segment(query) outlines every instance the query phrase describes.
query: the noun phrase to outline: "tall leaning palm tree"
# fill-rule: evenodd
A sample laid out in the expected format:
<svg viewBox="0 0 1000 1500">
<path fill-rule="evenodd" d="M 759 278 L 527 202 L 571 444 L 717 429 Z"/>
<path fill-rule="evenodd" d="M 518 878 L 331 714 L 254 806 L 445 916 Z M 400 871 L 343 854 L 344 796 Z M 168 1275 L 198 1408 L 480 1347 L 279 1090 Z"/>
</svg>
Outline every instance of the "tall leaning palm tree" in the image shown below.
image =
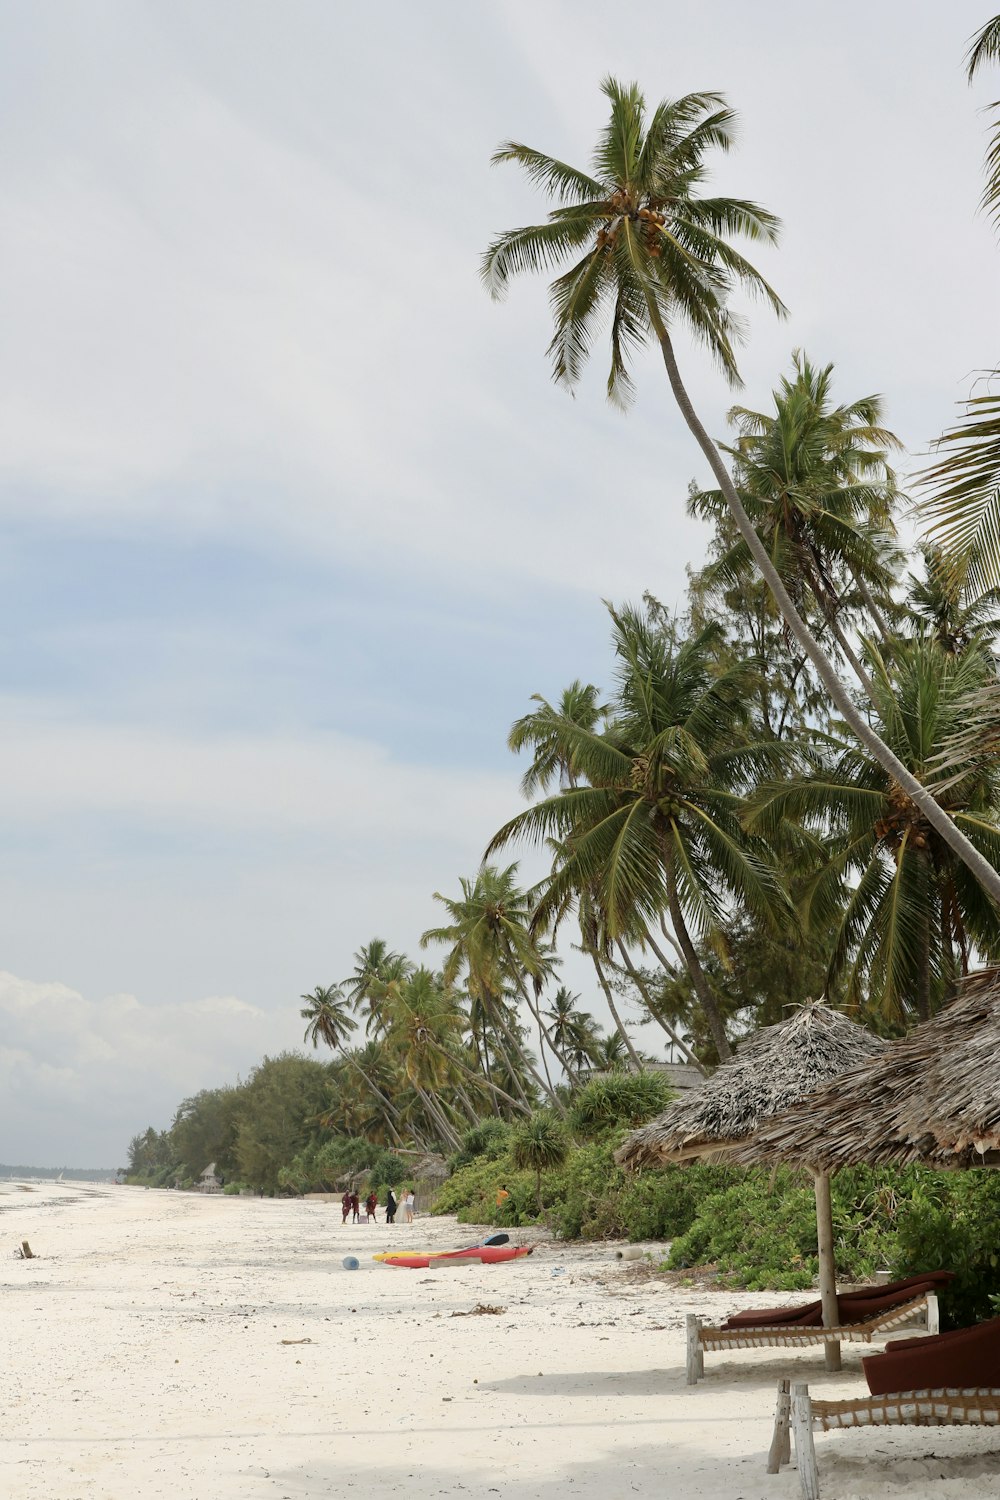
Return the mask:
<svg viewBox="0 0 1000 1500">
<path fill-rule="evenodd" d="M 735 116 L 718 92 L 700 92 L 661 102 L 648 117 L 640 88 L 607 78 L 602 86 L 611 108 L 610 121 L 598 140 L 591 172 L 582 170 L 521 143 L 508 141 L 494 154 L 494 163 L 514 162 L 557 204 L 545 223 L 506 231 L 489 245 L 482 266 L 483 281 L 495 298 L 502 298 L 514 276 L 570 264 L 550 285 L 555 331 L 549 347 L 555 380 L 571 387 L 578 381 L 606 314 L 610 315 L 612 357 L 607 389 L 611 401 L 627 406 L 633 391 L 628 361 L 650 339 L 658 344 L 674 399 L 707 460 L 733 518 L 784 619 L 852 732 L 1000 904 L 1000 876 L 869 724 L 830 659 L 803 620 L 745 510 L 725 462 L 697 414 L 682 379 L 674 346 L 674 333 L 685 327 L 706 346 L 733 384 L 739 380 L 735 348 L 741 328 L 731 308 L 733 294 L 741 289 L 761 296 L 781 315 L 785 308 L 769 284 L 731 242 L 733 236 L 770 244 L 777 239 L 778 219 L 756 203 L 738 198 L 702 196 L 708 152 L 732 148 Z"/>
</svg>

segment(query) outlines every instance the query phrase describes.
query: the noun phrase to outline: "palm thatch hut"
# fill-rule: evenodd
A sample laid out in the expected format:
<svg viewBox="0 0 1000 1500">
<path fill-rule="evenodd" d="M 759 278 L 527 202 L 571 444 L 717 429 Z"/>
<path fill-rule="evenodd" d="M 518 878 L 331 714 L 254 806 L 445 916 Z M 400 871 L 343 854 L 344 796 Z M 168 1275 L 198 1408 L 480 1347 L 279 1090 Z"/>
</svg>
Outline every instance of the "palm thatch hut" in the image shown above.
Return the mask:
<svg viewBox="0 0 1000 1500">
<path fill-rule="evenodd" d="M 739 1152 L 739 1159 L 748 1162 L 774 1161 L 805 1162 L 826 1172 L 857 1164 L 914 1163 L 957 1168 L 1000 1165 L 1000 968 L 994 967 L 971 974 L 962 981 L 957 998 L 905 1037 L 851 1070 L 803 1105 L 793 1106 L 763 1125 Z"/>
<path fill-rule="evenodd" d="M 631 1170 L 694 1159 L 711 1160 L 729 1159 L 771 1118 L 816 1092 L 846 1071 L 882 1054 L 887 1044 L 840 1013 L 816 1002 L 800 1007 L 788 1021 L 760 1029 L 739 1046 L 738 1052 L 701 1085 L 645 1126 L 630 1135 L 616 1154 L 617 1162 Z M 817 1215 L 820 1290 L 826 1327 L 838 1324 L 829 1175 L 823 1168 L 813 1170 Z M 825 1345 L 827 1369 L 840 1369 L 839 1345 L 830 1341 Z"/>
</svg>

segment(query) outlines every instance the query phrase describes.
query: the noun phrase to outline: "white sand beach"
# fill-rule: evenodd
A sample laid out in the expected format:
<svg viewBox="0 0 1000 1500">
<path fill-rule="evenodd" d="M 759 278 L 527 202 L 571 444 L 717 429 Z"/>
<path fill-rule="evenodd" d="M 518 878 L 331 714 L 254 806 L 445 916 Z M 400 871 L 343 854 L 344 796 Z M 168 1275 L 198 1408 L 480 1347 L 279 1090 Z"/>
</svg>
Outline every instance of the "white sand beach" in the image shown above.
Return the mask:
<svg viewBox="0 0 1000 1500">
<path fill-rule="evenodd" d="M 452 1247 L 477 1237 L 452 1220 L 420 1219 L 412 1226 L 344 1226 L 334 1204 L 199 1196 L 101 1185 L 0 1184 L 0 1310 L 4 1373 L 0 1398 L 0 1493 L 8 1500 L 284 1500 L 335 1495 L 504 1497 L 508 1500 L 668 1495 L 673 1500 L 791 1500 L 800 1493 L 794 1468 L 772 1478 L 765 1471 L 777 1379 L 792 1370 L 823 1395 L 851 1395 L 861 1389 L 860 1353 L 848 1349 L 842 1375 L 825 1375 L 819 1350 L 784 1359 L 767 1350 L 731 1359 L 709 1355 L 705 1381 L 689 1390 L 684 1379 L 684 1317 L 691 1310 L 716 1319 L 739 1307 L 781 1302 L 785 1297 L 679 1289 L 614 1256 L 611 1246 L 542 1244 L 532 1257 L 512 1264 L 433 1271 L 389 1270 L 363 1258 L 360 1271 L 344 1271 L 341 1258 L 394 1247 Z M 823 1500 L 1000 1496 L 1000 1433 L 988 1430 L 881 1430 L 816 1437 Z M 482 1302 L 505 1308 L 500 1315 L 463 1316 Z M 14 1248 L 26 1237 L 38 1259 L 14 1259 Z"/>
</svg>

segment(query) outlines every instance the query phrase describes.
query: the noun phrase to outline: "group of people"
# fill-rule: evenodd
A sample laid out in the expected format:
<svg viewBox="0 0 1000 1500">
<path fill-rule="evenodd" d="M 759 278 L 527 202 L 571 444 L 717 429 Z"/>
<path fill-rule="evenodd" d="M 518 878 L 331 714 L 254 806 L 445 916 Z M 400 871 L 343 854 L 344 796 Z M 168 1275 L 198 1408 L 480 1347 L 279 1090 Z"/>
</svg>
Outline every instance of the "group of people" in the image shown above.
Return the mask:
<svg viewBox="0 0 1000 1500">
<path fill-rule="evenodd" d="M 412 1189 L 403 1189 L 398 1202 L 391 1188 L 387 1190 L 385 1207 L 387 1224 L 394 1224 L 397 1212 L 402 1210 L 406 1224 L 414 1222 L 415 1196 Z M 361 1223 L 362 1201 L 357 1191 L 345 1190 L 342 1199 L 342 1223 L 346 1223 L 350 1215 L 353 1223 Z M 373 1189 L 363 1201 L 367 1223 L 375 1220 L 378 1206 L 378 1195 Z"/>
</svg>

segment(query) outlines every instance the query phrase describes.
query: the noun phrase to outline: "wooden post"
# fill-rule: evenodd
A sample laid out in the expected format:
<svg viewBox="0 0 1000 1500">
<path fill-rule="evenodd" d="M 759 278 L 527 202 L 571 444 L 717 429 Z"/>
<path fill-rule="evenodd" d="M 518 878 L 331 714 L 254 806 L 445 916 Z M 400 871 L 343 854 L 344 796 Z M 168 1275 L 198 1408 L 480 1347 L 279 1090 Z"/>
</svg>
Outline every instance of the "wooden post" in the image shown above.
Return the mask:
<svg viewBox="0 0 1000 1500">
<path fill-rule="evenodd" d="M 940 1331 L 940 1320 L 938 1299 L 935 1293 L 929 1293 L 927 1297 L 927 1331 L 929 1335 L 937 1335 Z"/>
<path fill-rule="evenodd" d="M 35 1258 L 34 1254 L 31 1249 L 28 1240 L 21 1241 L 22 1258 L 27 1259 Z"/>
<path fill-rule="evenodd" d="M 700 1338 L 701 1319 L 696 1315 L 689 1314 L 686 1319 L 687 1339 L 686 1372 L 688 1385 L 695 1385 L 700 1377 L 704 1376 L 704 1352 Z"/>
<path fill-rule="evenodd" d="M 819 1486 L 812 1426 L 812 1409 L 807 1384 L 796 1383 L 792 1388 L 792 1424 L 795 1435 L 796 1457 L 803 1500 L 819 1500 Z"/>
<path fill-rule="evenodd" d="M 767 1474 L 779 1474 L 782 1463 L 788 1463 L 790 1459 L 790 1381 L 785 1377 L 779 1383 L 774 1429 L 767 1462 Z"/>
<path fill-rule="evenodd" d="M 837 1305 L 836 1278 L 830 1185 L 829 1173 L 816 1172 L 814 1177 L 819 1259 L 819 1283 L 823 1326 L 828 1328 L 837 1327 L 840 1321 Z M 825 1367 L 829 1371 L 838 1371 L 842 1368 L 840 1341 L 827 1339 L 824 1344 Z"/>
</svg>

